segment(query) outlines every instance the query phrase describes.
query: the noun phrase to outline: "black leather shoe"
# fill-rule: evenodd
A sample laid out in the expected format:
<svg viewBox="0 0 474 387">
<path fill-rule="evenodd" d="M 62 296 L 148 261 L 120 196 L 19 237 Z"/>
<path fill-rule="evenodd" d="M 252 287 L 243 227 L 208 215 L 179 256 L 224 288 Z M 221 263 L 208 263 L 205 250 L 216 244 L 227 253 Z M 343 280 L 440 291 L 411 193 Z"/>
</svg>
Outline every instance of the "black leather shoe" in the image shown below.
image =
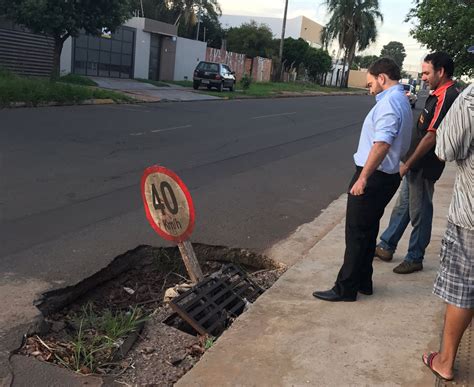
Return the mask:
<svg viewBox="0 0 474 387">
<path fill-rule="evenodd" d="M 313 292 L 313 296 L 317 298 L 325 301 L 336 302 L 344 301 L 347 302 L 352 302 L 356 301 L 356 296 L 352 297 L 344 297 L 338 294 L 334 289 L 329 289 L 331 290 L 323 291 L 317 291 Z"/>
<path fill-rule="evenodd" d="M 359 288 L 358 292 L 364 295 L 368 295 L 368 296 L 373 294 L 373 289 L 362 289 L 364 288 L 360 289 Z"/>
</svg>

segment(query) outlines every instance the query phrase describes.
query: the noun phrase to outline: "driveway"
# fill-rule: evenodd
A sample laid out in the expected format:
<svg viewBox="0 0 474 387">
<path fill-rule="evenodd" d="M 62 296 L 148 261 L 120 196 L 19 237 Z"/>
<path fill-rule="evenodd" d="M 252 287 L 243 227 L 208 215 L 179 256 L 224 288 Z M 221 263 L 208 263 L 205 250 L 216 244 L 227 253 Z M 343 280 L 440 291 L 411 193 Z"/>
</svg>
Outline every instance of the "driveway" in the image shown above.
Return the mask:
<svg viewBox="0 0 474 387">
<path fill-rule="evenodd" d="M 193 101 L 214 100 L 219 98 L 203 94 L 196 93 L 184 87 L 175 85 L 170 85 L 170 87 L 158 87 L 151 84 L 129 79 L 104 78 L 96 77 L 91 77 L 97 84 L 101 88 L 119 91 L 140 100 L 148 102 L 169 101 Z"/>
</svg>

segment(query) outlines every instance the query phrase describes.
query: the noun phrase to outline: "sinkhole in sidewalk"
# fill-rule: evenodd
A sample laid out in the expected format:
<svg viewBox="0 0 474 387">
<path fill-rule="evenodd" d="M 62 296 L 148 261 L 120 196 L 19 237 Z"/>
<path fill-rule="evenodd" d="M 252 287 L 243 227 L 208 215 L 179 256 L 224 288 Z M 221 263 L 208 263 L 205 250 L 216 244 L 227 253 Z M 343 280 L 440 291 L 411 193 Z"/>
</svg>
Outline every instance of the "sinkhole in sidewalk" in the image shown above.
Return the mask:
<svg viewBox="0 0 474 387">
<path fill-rule="evenodd" d="M 45 293 L 36 305 L 42 312 L 45 318 L 44 330 L 27 337 L 19 353 L 84 374 L 99 374 L 129 384 L 149 384 L 172 385 L 194 365 L 206 350 L 212 346 L 218 336 L 253 302 L 278 279 L 285 269 L 267 257 L 248 250 L 201 244 L 193 244 L 198 259 L 205 275 L 204 281 L 191 288 L 178 248 L 156 248 L 142 245 L 117 257 L 105 268 L 74 286 Z"/>
</svg>

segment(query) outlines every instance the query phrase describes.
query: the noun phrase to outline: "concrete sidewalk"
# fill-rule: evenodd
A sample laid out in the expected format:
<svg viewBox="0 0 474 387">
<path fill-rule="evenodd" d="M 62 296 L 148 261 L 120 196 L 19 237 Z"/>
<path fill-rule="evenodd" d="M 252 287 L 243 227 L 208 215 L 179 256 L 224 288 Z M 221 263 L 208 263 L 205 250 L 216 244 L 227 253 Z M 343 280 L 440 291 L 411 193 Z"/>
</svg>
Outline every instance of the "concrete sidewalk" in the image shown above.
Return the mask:
<svg viewBox="0 0 474 387">
<path fill-rule="evenodd" d="M 192 101 L 217 100 L 221 98 L 208 95 L 196 93 L 189 89 L 175 85 L 170 85 L 170 87 L 158 87 L 146 82 L 142 82 L 130 79 L 102 78 L 98 77 L 89 77 L 97 83 L 98 87 L 111 90 L 119 91 L 144 102 L 175 101 Z"/>
<path fill-rule="evenodd" d="M 397 275 L 391 271 L 402 259 L 407 249 L 408 229 L 392 263 L 386 263 L 378 260 L 374 261 L 374 296 L 359 296 L 356 303 L 330 303 L 317 300 L 311 295 L 315 289 L 324 290 L 332 286 L 341 264 L 344 250 L 344 219 L 339 223 L 303 257 L 233 325 L 204 356 L 198 364 L 178 382 L 178 386 L 307 386 L 383 385 L 432 386 L 435 382 L 434 375 L 420 362 L 423 351 L 439 349 L 445 304 L 431 293 L 439 262 L 438 253 L 446 225 L 446 217 L 451 197 L 455 168 L 450 164 L 436 186 L 432 242 L 427 250 L 424 271 L 408 275 Z M 388 222 L 394 199 L 384 214 L 381 230 Z"/>
</svg>

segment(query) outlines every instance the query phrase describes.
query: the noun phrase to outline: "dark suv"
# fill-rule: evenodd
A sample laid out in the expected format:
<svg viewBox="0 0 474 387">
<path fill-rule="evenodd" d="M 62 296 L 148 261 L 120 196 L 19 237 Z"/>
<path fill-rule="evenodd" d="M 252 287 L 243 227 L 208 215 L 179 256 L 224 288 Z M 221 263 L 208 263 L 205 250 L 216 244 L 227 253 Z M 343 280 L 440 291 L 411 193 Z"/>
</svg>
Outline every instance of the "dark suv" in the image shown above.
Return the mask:
<svg viewBox="0 0 474 387">
<path fill-rule="evenodd" d="M 227 65 L 218 63 L 208 62 L 201 61 L 197 66 L 194 72 L 193 81 L 193 88 L 197 90 L 201 85 L 205 85 L 209 90 L 213 87 L 217 88 L 221 93 L 225 87 L 230 91 L 234 91 L 236 80 L 235 73 Z"/>
</svg>

